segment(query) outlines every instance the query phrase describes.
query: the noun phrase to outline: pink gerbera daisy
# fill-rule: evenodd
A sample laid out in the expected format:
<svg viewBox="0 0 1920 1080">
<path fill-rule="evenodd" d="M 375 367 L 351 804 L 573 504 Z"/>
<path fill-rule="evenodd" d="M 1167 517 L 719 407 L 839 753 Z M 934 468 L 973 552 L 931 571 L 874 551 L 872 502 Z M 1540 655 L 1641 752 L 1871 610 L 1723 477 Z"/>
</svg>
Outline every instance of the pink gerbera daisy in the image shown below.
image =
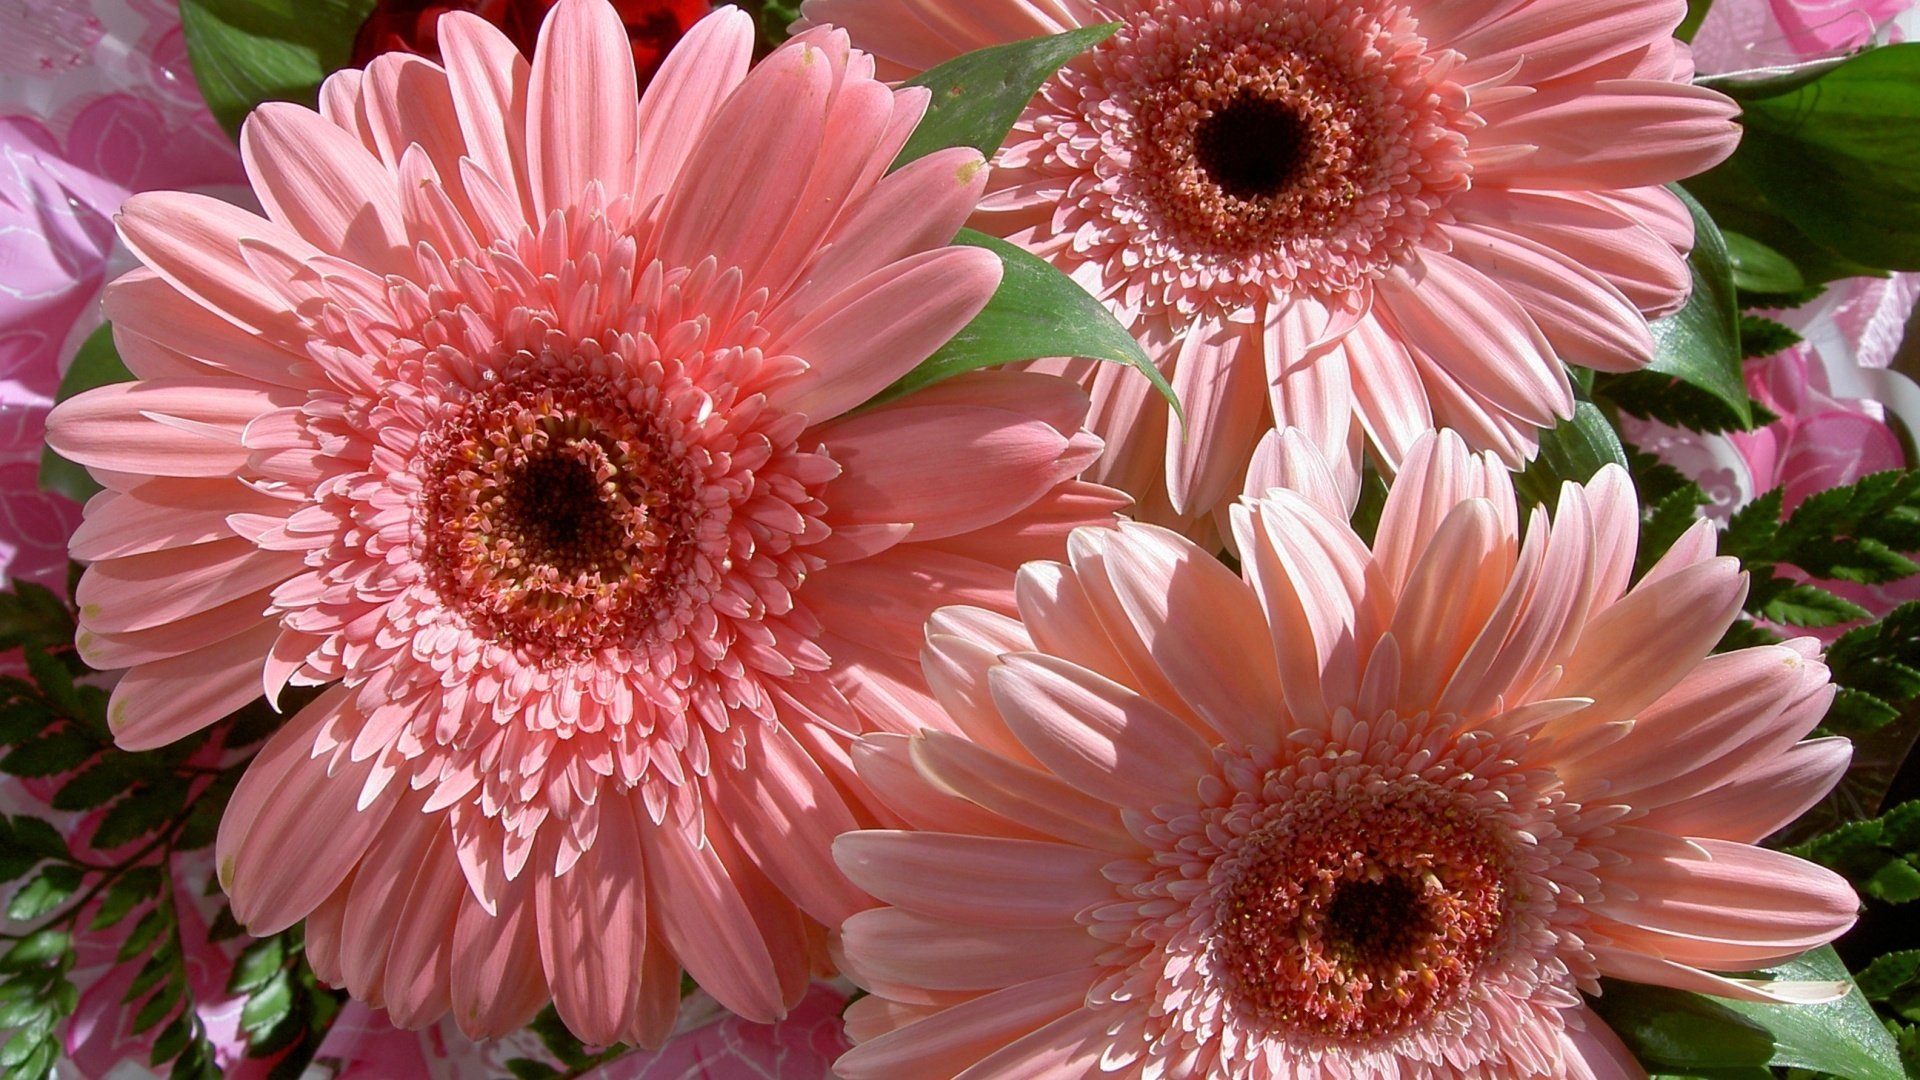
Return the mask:
<svg viewBox="0 0 1920 1080">
<path fill-rule="evenodd" d="M 1340 470 L 1356 470 L 1365 436 L 1386 468 L 1396 468 L 1419 433 L 1440 424 L 1518 464 L 1574 402 L 1562 361 L 1614 372 L 1644 367 L 1654 352 L 1646 317 L 1675 309 L 1688 294 L 1692 219 L 1662 184 L 1702 170 L 1729 155 L 1738 137 L 1730 100 L 1690 84 L 1690 55 L 1670 35 L 1688 8 L 1682 0 L 970 0 L 806 0 L 803 21 L 833 22 L 883 61 L 881 74 L 906 75 L 979 47 L 1116 19 L 1124 27 L 1047 83 L 1007 140 L 974 224 L 1044 255 L 1109 304 L 1171 379 L 1189 420 L 1183 433 L 1144 381 L 1082 360 L 1065 365 L 1092 388 L 1094 428 L 1110 445 L 1093 475 L 1141 497 L 1143 517 L 1210 537 L 1262 434 L 1276 426 L 1302 429 Z"/>
<path fill-rule="evenodd" d="M 672 54 L 642 100 L 620 22 L 604 0 L 562 0 L 529 64 L 497 29 L 463 14 L 440 23 L 445 65 L 392 55 L 327 80 L 320 110 L 265 104 L 247 121 L 242 151 L 266 217 L 179 193 L 135 197 L 119 227 L 146 267 L 115 284 L 107 302 L 122 353 L 141 380 L 81 395 L 54 412 L 50 442 L 106 483 L 78 534 L 82 653 L 99 667 L 129 667 L 109 711 L 122 746 L 162 745 L 286 684 L 329 687 L 274 735 L 237 788 L 218 837 L 219 872 L 240 922 L 263 934 L 307 918 L 307 952 L 320 975 L 416 1026 L 448 1010 L 476 1037 L 514 1029 L 549 998 L 587 1042 L 658 1042 L 672 1026 L 682 966 L 735 1013 L 770 1021 L 801 999 L 825 938 L 810 919 L 836 922 L 860 900 L 833 870 L 827 844 L 856 823 L 844 733 L 908 722 L 920 623 L 940 601 L 1008 602 L 1016 562 L 1061 546 L 1071 526 L 1111 518 L 1120 496 L 1071 479 L 1098 453 L 1078 387 L 1043 375 L 981 372 L 848 416 L 979 312 L 1000 279 L 993 255 L 947 245 L 985 183 L 976 151 L 941 151 L 883 177 L 928 103 L 923 91 L 890 91 L 837 31 L 804 33 L 748 74 L 753 21 L 732 8 L 709 16 Z"/>
<path fill-rule="evenodd" d="M 1069 565 L 1034 562 L 1019 572 L 1019 620 L 963 606 L 935 613 L 924 657 L 928 680 L 968 739 L 941 732 L 869 736 L 855 754 L 863 777 L 921 832 L 857 832 L 836 843 L 841 868 L 884 904 L 844 924 L 845 969 L 873 991 L 848 1017 L 858 1046 L 837 1067 L 847 1078 L 960 1077 L 1531 1078 L 1614 1080 L 1645 1075 L 1580 997 L 1607 976 L 1753 1000 L 1815 1000 L 1837 992 L 1832 985 L 1764 983 L 1710 973 L 1756 969 L 1832 939 L 1853 923 L 1857 899 L 1836 874 L 1753 843 L 1796 816 L 1834 785 L 1851 757 L 1845 739 L 1798 740 L 1821 719 L 1834 691 L 1812 641 L 1707 655 L 1741 607 L 1746 578 L 1701 522 L 1630 590 L 1638 510 L 1622 470 L 1563 488 L 1556 517 L 1536 509 L 1522 534 L 1506 469 L 1447 433 L 1416 443 L 1387 502 L 1372 551 L 1350 528 L 1328 475 L 1296 436 L 1289 477 L 1311 495 L 1278 489 L 1231 511 L 1244 582 L 1186 539 L 1149 524 L 1075 531 Z"/>
</svg>

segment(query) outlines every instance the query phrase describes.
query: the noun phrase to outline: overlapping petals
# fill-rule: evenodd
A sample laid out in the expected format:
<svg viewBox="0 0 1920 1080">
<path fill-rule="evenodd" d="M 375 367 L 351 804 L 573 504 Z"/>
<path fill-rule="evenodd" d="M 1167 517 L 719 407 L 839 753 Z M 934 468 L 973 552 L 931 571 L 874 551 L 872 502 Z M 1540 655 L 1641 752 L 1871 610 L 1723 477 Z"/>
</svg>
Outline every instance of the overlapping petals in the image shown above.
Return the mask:
<svg viewBox="0 0 1920 1080">
<path fill-rule="evenodd" d="M 1092 475 L 1138 496 L 1141 517 L 1213 542 L 1264 431 L 1297 427 L 1341 473 L 1356 473 L 1364 446 L 1395 470 L 1421 432 L 1443 425 L 1513 465 L 1533 455 L 1540 432 L 1573 409 L 1564 362 L 1607 371 L 1638 370 L 1653 356 L 1647 319 L 1676 309 L 1688 293 L 1692 220 L 1662 184 L 1704 170 L 1730 153 L 1738 136 L 1730 100 L 1690 84 L 1691 60 L 1671 35 L 1687 8 L 1682 2 L 1531 0 L 1470 5 L 1366 0 L 1023 0 L 806 0 L 803 23 L 841 25 L 893 75 L 925 69 L 970 49 L 1117 19 L 1124 27 L 1045 85 L 1004 145 L 974 225 L 1018 242 L 1070 273 L 1128 324 L 1178 390 L 1189 420 L 1183 430 L 1138 381 L 1086 361 L 1050 364 L 1090 386 L 1094 424 L 1110 448 Z"/>
<path fill-rule="evenodd" d="M 1255 472 L 1301 481 L 1242 501 L 1231 513 L 1243 577 L 1176 534 L 1140 523 L 1074 532 L 1067 563 L 1033 563 L 1019 572 L 1017 617 L 959 606 L 930 620 L 924 664 L 951 725 L 914 736 L 869 735 L 856 751 L 862 774 L 916 831 L 859 831 L 835 846 L 842 869 L 883 904 L 848 920 L 840 943 L 849 972 L 873 993 L 848 1014 L 856 1048 L 837 1066 L 846 1077 L 1642 1077 L 1641 1070 L 1581 998 L 1606 976 L 1759 1001 L 1817 1001 L 1838 988 L 1733 977 L 1833 939 L 1853 922 L 1857 899 L 1838 876 L 1755 844 L 1827 792 L 1850 760 L 1844 739 L 1805 740 L 1834 694 L 1812 641 L 1709 655 L 1740 607 L 1746 580 L 1702 523 L 1630 586 L 1639 516 L 1625 473 L 1611 467 L 1520 522 L 1506 469 L 1447 432 L 1414 443 L 1369 547 L 1348 525 L 1344 492 L 1298 433 L 1263 446 Z"/>
<path fill-rule="evenodd" d="M 325 688 L 271 739 L 235 792 L 218 841 L 219 872 L 240 922 L 264 933 L 307 919 L 307 954 L 319 975 L 414 1026 L 449 1011 L 470 1036 L 511 1031 L 549 1000 L 586 1041 L 658 1043 L 673 1026 L 682 967 L 740 1016 L 772 1021 L 801 998 L 821 957 L 818 921 L 836 922 L 862 902 L 827 860 L 829 839 L 866 819 L 844 740 L 860 729 L 909 727 L 920 680 L 902 631 L 951 600 L 1011 608 L 1011 569 L 1121 506 L 1118 493 L 1073 480 L 1098 453 L 1078 387 L 1033 373 L 968 376 L 852 414 L 972 319 L 997 287 L 999 262 L 985 251 L 946 246 L 987 182 L 978 153 L 952 149 L 886 173 L 926 106 L 924 91 L 887 89 L 838 31 L 805 32 L 749 72 L 752 20 L 729 8 L 701 22 L 640 97 L 620 20 L 603 0 L 561 0 L 530 63 L 490 24 L 456 13 L 439 24 L 443 64 L 392 54 L 328 79 L 317 112 L 269 103 L 248 119 L 242 151 L 265 217 L 193 195 L 136 196 L 118 224 L 144 265 L 109 291 L 117 345 L 140 381 L 85 393 L 54 412 L 50 442 L 105 483 L 73 545 L 92 564 L 80 588 L 82 652 L 98 666 L 130 667 L 109 708 L 117 738 L 129 749 L 167 744 L 260 695 Z"/>
</svg>

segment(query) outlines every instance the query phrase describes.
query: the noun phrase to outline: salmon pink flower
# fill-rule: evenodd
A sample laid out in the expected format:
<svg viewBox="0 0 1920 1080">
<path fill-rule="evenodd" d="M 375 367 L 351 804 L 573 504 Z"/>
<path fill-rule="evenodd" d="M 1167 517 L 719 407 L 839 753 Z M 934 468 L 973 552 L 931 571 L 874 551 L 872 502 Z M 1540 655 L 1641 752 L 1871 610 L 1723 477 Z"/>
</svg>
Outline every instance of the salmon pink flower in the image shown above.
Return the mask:
<svg viewBox="0 0 1920 1080">
<path fill-rule="evenodd" d="M 838 25 L 900 75 L 981 46 L 1117 19 L 1124 27 L 1047 83 L 1007 140 L 974 224 L 1046 257 L 1108 303 L 1168 374 L 1187 412 L 1184 432 L 1143 382 L 1085 361 L 1062 362 L 1092 388 L 1094 428 L 1110 446 L 1092 475 L 1138 496 L 1143 517 L 1207 536 L 1234 495 L 1261 434 L 1277 426 L 1300 428 L 1343 472 L 1356 470 L 1365 437 L 1387 468 L 1396 467 L 1420 432 L 1442 425 L 1518 464 L 1574 402 L 1562 361 L 1613 372 L 1641 368 L 1654 352 L 1645 317 L 1675 309 L 1687 295 L 1691 218 L 1660 184 L 1700 171 L 1730 154 L 1738 136 L 1729 99 L 1690 84 L 1691 62 L 1671 34 L 1687 9 L 1681 0 L 1439 2 L 1428 0 L 806 0 L 804 19 Z"/>
<path fill-rule="evenodd" d="M 641 98 L 616 11 L 603 0 L 561 0 L 529 64 L 491 24 L 456 12 L 439 27 L 445 65 L 394 54 L 326 82 L 319 111 L 269 103 L 247 120 L 242 152 L 265 218 L 195 195 L 135 196 L 118 225 L 145 266 L 114 284 L 105 302 L 135 382 L 89 391 L 53 411 L 49 441 L 107 483 L 79 531 L 81 652 L 99 667 L 129 667 L 108 708 L 118 740 L 129 749 L 165 744 L 288 684 L 327 688 L 269 740 L 234 793 L 216 844 L 235 918 L 262 934 L 303 919 L 316 972 L 413 1027 L 448 1011 L 475 1037 L 514 1029 L 549 999 L 583 1040 L 658 1043 L 672 1027 L 682 966 L 722 1004 L 753 1021 L 773 1021 L 805 994 L 823 933 L 860 900 L 832 869 L 829 840 L 856 824 L 846 734 L 925 711 L 911 633 L 941 599 L 1010 604 L 1013 567 L 1122 505 L 1118 494 L 1073 480 L 1100 448 L 1080 427 L 1087 399 L 1072 383 L 1032 373 L 977 373 L 850 414 L 944 343 L 988 302 L 1001 272 L 990 252 L 948 245 L 986 181 L 977 151 L 945 150 L 886 174 L 927 104 L 925 91 L 888 89 L 838 31 L 801 34 L 749 73 L 753 21 L 732 8 L 700 22 Z"/>
<path fill-rule="evenodd" d="M 1639 512 L 1623 470 L 1563 488 L 1555 517 L 1536 509 L 1522 532 L 1507 471 L 1448 432 L 1415 443 L 1388 498 L 1372 550 L 1350 528 L 1329 471 L 1295 433 L 1285 457 L 1259 466 L 1294 483 L 1231 511 L 1244 582 L 1187 539 L 1144 523 L 1074 532 L 1067 566 L 1036 561 L 1019 572 L 1019 620 L 964 606 L 935 613 L 924 654 L 928 679 L 962 733 L 868 736 L 856 753 L 862 776 L 919 831 L 854 832 L 835 845 L 843 870 L 886 905 L 851 917 L 841 939 L 847 972 L 874 992 L 848 1014 L 857 1048 L 836 1065 L 844 1077 L 1491 1078 L 1645 1078 L 1583 998 L 1605 976 L 1753 1000 L 1821 1000 L 1839 987 L 1730 978 L 1831 940 L 1854 922 L 1856 897 L 1837 874 L 1755 844 L 1833 786 L 1851 757 L 1845 739 L 1799 741 L 1822 717 L 1834 691 L 1811 640 L 1709 656 L 1742 603 L 1746 579 L 1701 522 L 1629 590 Z"/>
</svg>

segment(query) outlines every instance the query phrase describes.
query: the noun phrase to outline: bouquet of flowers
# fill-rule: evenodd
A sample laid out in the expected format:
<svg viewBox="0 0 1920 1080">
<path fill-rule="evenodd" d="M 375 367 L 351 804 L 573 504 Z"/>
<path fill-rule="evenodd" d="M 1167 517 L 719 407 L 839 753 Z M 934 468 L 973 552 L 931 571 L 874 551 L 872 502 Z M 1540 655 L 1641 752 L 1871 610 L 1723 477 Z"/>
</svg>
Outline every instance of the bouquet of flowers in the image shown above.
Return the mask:
<svg viewBox="0 0 1920 1080">
<path fill-rule="evenodd" d="M 1920 287 L 1920 13 L 1895 0 L 0 0 L 0 216 L 0 1068 L 6 1076 L 1299 1080 L 1902 1080 L 1920 1073 L 1920 457 L 1920 342 L 1906 339 Z"/>
</svg>

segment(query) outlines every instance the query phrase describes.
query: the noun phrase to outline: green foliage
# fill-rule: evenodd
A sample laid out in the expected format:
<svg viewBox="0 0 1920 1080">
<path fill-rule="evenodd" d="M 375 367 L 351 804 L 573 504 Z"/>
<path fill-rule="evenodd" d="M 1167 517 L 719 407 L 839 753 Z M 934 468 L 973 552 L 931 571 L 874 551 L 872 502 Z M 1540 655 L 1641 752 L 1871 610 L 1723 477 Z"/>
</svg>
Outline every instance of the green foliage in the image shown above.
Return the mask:
<svg viewBox="0 0 1920 1080">
<path fill-rule="evenodd" d="M 1709 12 L 1713 0 L 1688 0 L 1686 15 L 1674 35 L 1682 41 L 1691 41 Z"/>
<path fill-rule="evenodd" d="M 1813 61 L 1760 80 L 1711 79 L 1703 81 L 1741 100 L 1744 135 L 1737 151 L 1728 161 L 1686 184 L 1722 225 L 1768 247 L 1791 262 L 1805 282 L 1816 283 L 1887 270 L 1920 267 L 1920 113 L 1920 45 L 1895 45 L 1869 49 L 1850 57 Z"/>
<path fill-rule="evenodd" d="M 1743 313 L 1740 318 L 1740 339 L 1743 356 L 1748 359 L 1772 356 L 1802 343 L 1804 339 L 1794 330 L 1773 320 L 1750 314 Z M 1757 422 L 1758 427 L 1765 422 Z"/>
<path fill-rule="evenodd" d="M 68 977 L 76 961 L 71 933 L 63 929 L 43 928 L 15 938 L 0 955 L 0 1030 L 13 1032 L 0 1048 L 0 1068 L 8 1080 L 38 1080 L 53 1076 L 53 1067 L 61 1052 L 60 1026 L 78 1005 L 78 988 Z"/>
<path fill-rule="evenodd" d="M 1695 243 L 1688 260 L 1692 278 L 1692 291 L 1685 308 L 1651 324 L 1656 350 L 1648 371 L 1670 376 L 1718 401 L 1737 427 L 1752 427 L 1752 411 L 1742 372 L 1734 272 L 1726 245 L 1713 218 L 1684 189 L 1673 188 L 1694 218 Z"/>
<path fill-rule="evenodd" d="M 1818 578 L 1880 585 L 1920 572 L 1920 567 L 1900 553 L 1920 549 L 1920 472 L 1890 471 L 1863 477 L 1859 482 L 1811 495 L 1782 521 L 1783 494 L 1777 489 L 1755 500 L 1735 514 L 1721 544 L 1721 552 L 1739 557 L 1752 576 L 1746 610 L 1772 621 L 1803 627 L 1827 627 L 1867 617 L 1867 612 L 1829 592 L 1776 572 L 1783 563 Z"/>
<path fill-rule="evenodd" d="M 1594 400 L 1628 415 L 1698 432 L 1713 433 L 1747 429 L 1748 424 L 1719 398 L 1671 376 L 1649 370 L 1622 374 L 1597 374 L 1592 394 Z"/>
<path fill-rule="evenodd" d="M 1111 36 L 1121 24 L 1107 23 L 969 52 L 912 78 L 904 85 L 928 88 L 932 96 L 926 115 L 894 162 L 894 169 L 942 148 L 969 145 L 991 159 L 1040 86 L 1076 56 Z"/>
<path fill-rule="evenodd" d="M 1003 280 L 985 309 L 941 348 L 873 400 L 882 402 L 965 371 L 1018 361 L 1057 356 L 1081 356 L 1131 365 L 1140 371 L 1180 413 L 1171 386 L 1135 340 L 1101 302 L 1049 264 L 1011 244 L 970 230 L 962 230 L 955 242 L 992 251 L 1003 261 Z"/>
<path fill-rule="evenodd" d="M 1584 483 L 1608 464 L 1628 465 L 1625 451 L 1613 427 L 1593 403 L 1577 402 L 1574 416 L 1542 435 L 1540 452 L 1515 479 L 1515 487 L 1524 505 L 1555 505 L 1563 482 Z"/>
<path fill-rule="evenodd" d="M 1723 235 L 1730 261 L 1734 284 L 1741 293 L 1791 293 L 1805 288 L 1806 284 L 1790 259 L 1759 241 L 1734 231 L 1724 231 Z"/>
<path fill-rule="evenodd" d="M 1898 904 L 1920 899 L 1920 799 L 1902 804 L 1877 818 L 1848 823 L 1792 849 L 1794 853 L 1828 867 L 1848 878 L 1862 894 L 1884 902 Z"/>
<path fill-rule="evenodd" d="M 1662 987 L 1606 982 L 1603 993 L 1591 1003 L 1651 1071 L 1690 1077 L 1764 1076 L 1767 1066 L 1807 1069 L 1851 1080 L 1906 1080 L 1897 1045 L 1860 990 L 1853 986 L 1841 1000 L 1819 1005 L 1775 1005 L 1709 997 Z M 1792 962 L 1760 972 L 1760 977 L 1782 980 L 1852 983 L 1851 976 L 1831 947 L 1822 947 Z"/>
<path fill-rule="evenodd" d="M 263 101 L 284 100 L 313 105 L 324 76 L 346 63 L 357 31 L 375 5 L 375 0 L 180 0 L 181 18 L 190 60 L 201 92 L 216 119 L 236 138 L 245 115 Z"/>
</svg>

